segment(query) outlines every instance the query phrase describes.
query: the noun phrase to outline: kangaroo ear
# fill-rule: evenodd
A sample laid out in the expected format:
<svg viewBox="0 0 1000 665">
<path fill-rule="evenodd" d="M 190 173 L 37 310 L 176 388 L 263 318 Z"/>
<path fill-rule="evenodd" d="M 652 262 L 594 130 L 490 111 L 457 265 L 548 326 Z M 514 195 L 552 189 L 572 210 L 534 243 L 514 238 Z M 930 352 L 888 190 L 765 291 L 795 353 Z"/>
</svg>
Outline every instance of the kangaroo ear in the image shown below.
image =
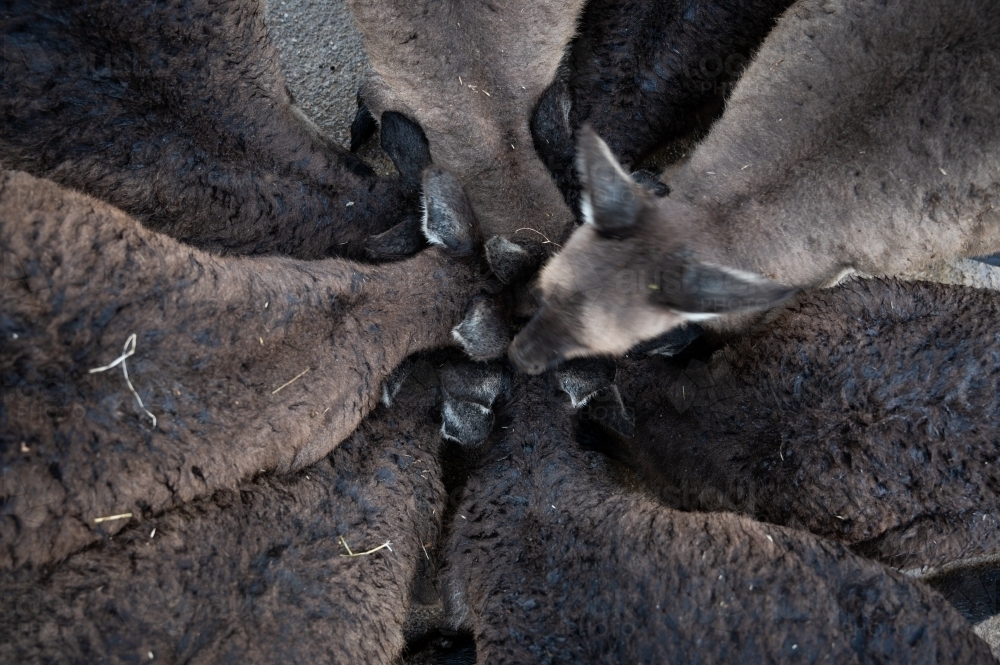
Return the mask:
<svg viewBox="0 0 1000 665">
<path fill-rule="evenodd" d="M 782 285 L 755 274 L 734 269 L 697 262 L 687 262 L 672 265 L 658 273 L 658 279 L 647 285 L 651 300 L 687 315 L 688 320 L 697 321 L 728 313 L 760 311 L 775 307 L 795 295 L 797 289 Z"/>
<path fill-rule="evenodd" d="M 406 179 L 413 181 L 419 180 L 423 171 L 432 163 L 428 140 L 419 124 L 400 113 L 393 111 L 385 111 L 381 117 L 381 146 L 401 175 Z"/>
<path fill-rule="evenodd" d="M 600 234 L 612 238 L 626 237 L 636 225 L 643 206 L 642 189 L 621 167 L 606 144 L 601 140 L 589 125 L 585 124 L 580 130 L 577 158 L 577 166 L 582 183 L 581 210 L 585 223 L 593 225 Z"/>
<path fill-rule="evenodd" d="M 424 212 L 422 223 L 423 234 L 429 243 L 443 246 L 448 253 L 457 257 L 470 257 L 475 255 L 481 245 L 481 238 L 477 220 L 467 196 L 461 184 L 453 174 L 437 166 L 431 166 L 424 170 L 422 200 Z"/>
</svg>

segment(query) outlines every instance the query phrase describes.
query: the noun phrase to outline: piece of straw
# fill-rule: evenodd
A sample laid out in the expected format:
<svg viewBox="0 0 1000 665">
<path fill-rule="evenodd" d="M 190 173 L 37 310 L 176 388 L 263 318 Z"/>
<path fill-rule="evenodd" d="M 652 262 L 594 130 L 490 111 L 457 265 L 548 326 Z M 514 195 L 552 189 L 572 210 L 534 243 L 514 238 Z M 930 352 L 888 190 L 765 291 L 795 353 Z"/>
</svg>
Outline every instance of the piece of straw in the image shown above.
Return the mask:
<svg viewBox="0 0 1000 665">
<path fill-rule="evenodd" d="M 303 371 L 271 392 L 272 395 L 277 393 L 281 390 L 290 385 L 309 372 L 311 368 L 308 368 Z"/>
<path fill-rule="evenodd" d="M 140 408 L 151 418 L 154 430 L 157 425 L 157 419 L 144 405 L 139 395 L 133 386 L 128 375 L 125 360 L 136 352 L 136 334 L 132 333 L 127 339 L 124 345 L 122 354 L 111 363 L 101 367 L 90 369 L 88 373 L 92 374 L 107 371 L 114 368 L 120 364 L 122 369 L 126 384 L 138 403 Z"/>
<path fill-rule="evenodd" d="M 339 537 L 342 546 L 347 550 L 347 554 L 341 554 L 340 557 L 356 557 L 369 555 L 383 549 L 387 549 L 392 553 L 391 545 L 391 541 L 387 541 L 381 545 L 372 549 L 362 552 L 355 553 L 351 550 L 343 536 Z"/>
<path fill-rule="evenodd" d="M 535 229 L 528 227 L 523 227 L 518 229 L 514 232 L 515 234 L 521 231 L 531 231 L 536 233 L 544 238 L 544 242 L 541 244 L 551 244 L 557 247 L 561 247 L 561 245 L 550 240 L 541 232 Z"/>
<path fill-rule="evenodd" d="M 134 514 L 130 513 L 125 513 L 114 515 L 102 517 L 94 518 L 94 523 L 99 524 L 105 522 L 131 518 Z"/>
</svg>

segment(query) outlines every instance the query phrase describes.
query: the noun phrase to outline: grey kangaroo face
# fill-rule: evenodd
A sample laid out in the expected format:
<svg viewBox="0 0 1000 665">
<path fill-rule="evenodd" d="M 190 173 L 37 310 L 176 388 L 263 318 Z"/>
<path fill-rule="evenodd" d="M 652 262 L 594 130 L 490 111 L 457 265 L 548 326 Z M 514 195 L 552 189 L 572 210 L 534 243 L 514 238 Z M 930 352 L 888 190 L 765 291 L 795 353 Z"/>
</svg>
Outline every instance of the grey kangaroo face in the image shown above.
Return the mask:
<svg viewBox="0 0 1000 665">
<path fill-rule="evenodd" d="M 639 342 L 652 338 L 691 321 L 703 321 L 727 314 L 760 311 L 782 303 L 795 291 L 754 274 L 698 260 L 692 249 L 699 222 L 694 211 L 669 199 L 659 199 L 638 184 L 617 163 L 606 145 L 589 127 L 582 128 L 578 154 L 578 167 L 583 185 L 581 204 L 586 222 L 544 269 L 539 280 L 541 308 L 515 338 L 509 350 L 510 359 L 522 372 L 537 373 L 562 360 L 575 357 L 623 353 Z"/>
</svg>

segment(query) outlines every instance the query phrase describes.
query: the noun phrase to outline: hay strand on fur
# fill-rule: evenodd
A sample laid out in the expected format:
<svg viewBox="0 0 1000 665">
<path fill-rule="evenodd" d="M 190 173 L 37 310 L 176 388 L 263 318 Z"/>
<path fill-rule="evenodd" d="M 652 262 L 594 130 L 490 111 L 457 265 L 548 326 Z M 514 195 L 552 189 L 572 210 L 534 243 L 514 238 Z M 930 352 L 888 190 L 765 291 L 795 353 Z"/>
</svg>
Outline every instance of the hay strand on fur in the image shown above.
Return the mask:
<svg viewBox="0 0 1000 665">
<path fill-rule="evenodd" d="M 539 231 L 535 229 L 528 227 L 522 227 L 514 231 L 514 235 L 521 231 L 531 231 L 541 236 L 544 240 L 543 244 L 551 244 L 557 247 L 561 247 L 561 245 L 550 240 L 546 235 Z"/>
<path fill-rule="evenodd" d="M 114 515 L 94 518 L 94 523 L 99 524 L 104 522 L 115 521 L 122 519 L 127 519 L 132 517 L 134 515 L 130 512 L 125 513 Z"/>
<path fill-rule="evenodd" d="M 387 549 L 392 553 L 391 545 L 391 541 L 387 541 L 381 545 L 366 551 L 356 553 L 352 551 L 343 536 L 339 536 L 339 540 L 347 552 L 347 554 L 340 554 L 341 557 L 357 557 L 370 555 L 383 549 Z"/>
<path fill-rule="evenodd" d="M 290 385 L 309 372 L 311 368 L 307 368 L 297 375 L 291 379 L 274 390 L 270 393 L 273 395 L 277 393 L 281 390 Z"/>
<path fill-rule="evenodd" d="M 114 368 L 120 364 L 122 369 L 127 386 L 135 398 L 140 407 L 151 419 L 153 428 L 157 428 L 157 418 L 144 405 L 139 395 L 132 384 L 129 377 L 125 360 L 136 352 L 136 333 L 132 333 L 127 339 L 123 347 L 122 354 L 108 365 L 91 369 L 87 373 L 92 374 L 107 371 Z"/>
</svg>

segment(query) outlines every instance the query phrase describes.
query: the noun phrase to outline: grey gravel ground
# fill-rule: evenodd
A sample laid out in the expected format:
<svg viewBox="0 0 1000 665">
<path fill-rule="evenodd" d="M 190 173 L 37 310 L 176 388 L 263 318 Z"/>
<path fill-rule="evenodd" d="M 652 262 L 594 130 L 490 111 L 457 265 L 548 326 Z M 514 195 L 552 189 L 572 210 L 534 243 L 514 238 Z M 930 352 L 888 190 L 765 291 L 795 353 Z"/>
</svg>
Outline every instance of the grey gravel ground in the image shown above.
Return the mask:
<svg viewBox="0 0 1000 665">
<path fill-rule="evenodd" d="M 980 637 L 989 644 L 994 656 L 1000 661 L 1000 614 L 976 625 L 975 630 Z"/>
<path fill-rule="evenodd" d="M 959 260 L 904 277 L 911 279 L 920 279 L 945 283 L 1000 290 L 1000 267 L 992 266 L 975 261 L 967 260 Z"/>
<path fill-rule="evenodd" d="M 368 65 L 362 37 L 355 27 L 351 14 L 343 0 L 265 0 L 265 18 L 279 52 L 280 61 L 290 89 L 299 106 L 322 130 L 346 149 L 350 142 L 350 126 L 356 110 L 356 95 Z M 379 148 L 377 136 L 358 154 L 382 175 L 396 172 L 391 163 Z"/>
</svg>

